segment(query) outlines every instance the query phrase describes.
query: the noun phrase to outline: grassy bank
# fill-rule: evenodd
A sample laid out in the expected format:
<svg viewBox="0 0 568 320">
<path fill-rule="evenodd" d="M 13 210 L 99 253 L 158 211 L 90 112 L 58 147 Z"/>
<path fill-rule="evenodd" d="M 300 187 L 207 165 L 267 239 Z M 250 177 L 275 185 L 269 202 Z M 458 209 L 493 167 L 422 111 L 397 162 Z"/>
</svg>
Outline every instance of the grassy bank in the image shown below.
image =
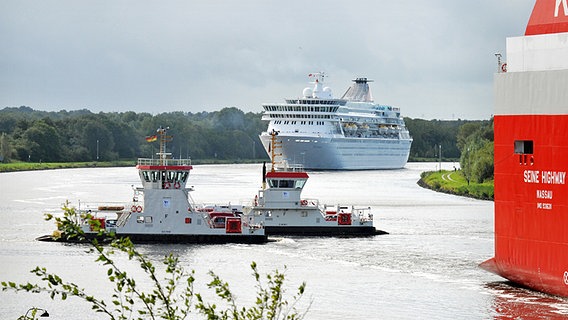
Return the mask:
<svg viewBox="0 0 568 320">
<path fill-rule="evenodd" d="M 0 172 L 28 171 L 33 170 L 47 170 L 52 169 L 75 168 L 102 167 L 111 167 L 130 166 L 134 166 L 136 162 L 132 161 L 125 160 L 123 161 L 101 162 L 54 162 L 56 163 L 44 162 L 40 163 L 26 162 L 0 163 Z"/>
<path fill-rule="evenodd" d="M 436 157 L 435 158 L 421 157 L 409 156 L 408 162 L 435 162 L 435 163 L 440 161 L 440 159 Z M 442 162 L 459 162 L 460 159 L 458 158 L 450 158 L 442 157 Z"/>
<path fill-rule="evenodd" d="M 484 200 L 493 200 L 494 194 L 494 185 L 492 180 L 481 183 L 470 182 L 468 185 L 467 179 L 463 176 L 462 171 L 448 171 L 444 170 L 440 171 L 425 172 L 421 174 L 421 178 L 418 183 L 420 186 L 437 191 Z"/>
</svg>

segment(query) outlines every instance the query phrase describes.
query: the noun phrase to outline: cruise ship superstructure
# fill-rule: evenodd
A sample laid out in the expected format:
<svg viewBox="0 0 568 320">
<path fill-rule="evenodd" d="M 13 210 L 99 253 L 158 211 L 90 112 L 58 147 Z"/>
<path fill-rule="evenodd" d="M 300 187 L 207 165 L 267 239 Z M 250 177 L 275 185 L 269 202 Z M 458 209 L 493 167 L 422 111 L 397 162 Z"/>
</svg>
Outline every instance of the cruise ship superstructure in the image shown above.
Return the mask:
<svg viewBox="0 0 568 320">
<path fill-rule="evenodd" d="M 301 165 L 306 169 L 319 170 L 354 170 L 377 169 L 396 169 L 404 167 L 409 156 L 412 139 L 401 116 L 399 108 L 375 103 L 369 88 L 369 78 L 357 78 L 340 99 L 334 98 L 330 88 L 323 85 L 325 73 L 314 73 L 309 76 L 314 79 L 312 88 L 304 88 L 302 98 L 286 99 L 285 103 L 273 104 L 263 104 L 264 113 L 262 119 L 269 122 L 268 129 L 259 136 L 265 149 L 270 155 L 270 132 L 277 131 L 282 143 L 282 157 L 286 162 Z"/>
</svg>

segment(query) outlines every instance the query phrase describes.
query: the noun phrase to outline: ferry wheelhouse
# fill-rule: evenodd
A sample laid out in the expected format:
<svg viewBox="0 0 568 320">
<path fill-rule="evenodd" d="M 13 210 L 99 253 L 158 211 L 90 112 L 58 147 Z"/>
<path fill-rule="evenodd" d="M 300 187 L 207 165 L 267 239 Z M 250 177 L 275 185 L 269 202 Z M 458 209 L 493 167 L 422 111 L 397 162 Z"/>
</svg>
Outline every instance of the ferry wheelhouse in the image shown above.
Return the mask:
<svg viewBox="0 0 568 320">
<path fill-rule="evenodd" d="M 144 158 L 138 159 L 137 167 L 142 186 L 133 188 L 133 196 L 130 201 L 118 204 L 114 203 L 97 204 L 80 203 L 78 210 L 78 219 L 82 228 L 88 239 L 97 237 L 98 228 L 94 228 L 90 218 L 100 221 L 100 227 L 120 237 L 128 237 L 134 242 L 183 243 L 263 243 L 267 241 L 261 217 L 250 216 L 241 214 L 219 217 L 206 210 L 198 210 L 191 199 L 189 192 L 194 190 L 187 187 L 190 172 L 193 168 L 190 159 L 171 159 L 166 151 L 166 141 L 171 141 L 172 137 L 167 135 L 167 128 L 158 128 L 156 136 L 147 138 L 148 141 L 160 140 L 160 151 L 156 159 Z M 53 236 L 44 236 L 38 240 L 52 240 Z"/>
<path fill-rule="evenodd" d="M 374 228 L 371 207 L 360 207 L 341 205 L 327 205 L 322 203 L 317 199 L 302 197 L 302 191 L 309 177 L 308 173 L 304 171 L 301 165 L 289 165 L 285 168 L 277 168 L 275 159 L 281 155 L 280 151 L 282 144 L 277 138 L 278 133 L 272 130 L 270 145 L 272 164 L 270 172 L 266 172 L 266 166 L 263 164 L 263 185 L 254 199 L 252 206 L 244 207 L 244 212 L 264 219 L 264 227 L 268 235 L 327 236 L 368 236 L 387 233 Z"/>
</svg>

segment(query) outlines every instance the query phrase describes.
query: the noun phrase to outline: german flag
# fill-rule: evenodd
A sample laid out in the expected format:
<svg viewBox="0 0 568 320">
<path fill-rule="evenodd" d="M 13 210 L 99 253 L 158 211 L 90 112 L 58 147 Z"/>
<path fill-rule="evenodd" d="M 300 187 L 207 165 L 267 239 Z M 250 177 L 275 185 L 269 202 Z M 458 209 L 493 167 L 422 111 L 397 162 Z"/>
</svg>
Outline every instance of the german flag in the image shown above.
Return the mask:
<svg viewBox="0 0 568 320">
<path fill-rule="evenodd" d="M 145 138 L 147 142 L 153 142 L 157 140 L 157 136 L 155 135 L 151 136 L 149 136 Z"/>
</svg>

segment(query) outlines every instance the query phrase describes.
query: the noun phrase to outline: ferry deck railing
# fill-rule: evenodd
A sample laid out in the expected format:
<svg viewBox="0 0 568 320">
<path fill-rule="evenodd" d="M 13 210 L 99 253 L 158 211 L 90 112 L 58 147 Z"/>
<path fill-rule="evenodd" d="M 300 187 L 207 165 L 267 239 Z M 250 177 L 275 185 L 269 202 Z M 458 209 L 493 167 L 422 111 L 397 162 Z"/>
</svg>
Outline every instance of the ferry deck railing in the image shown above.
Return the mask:
<svg viewBox="0 0 568 320">
<path fill-rule="evenodd" d="M 153 166 L 161 165 L 174 166 L 186 166 L 191 165 L 191 159 L 175 159 L 143 158 L 139 158 L 137 163 L 138 165 Z"/>
</svg>

